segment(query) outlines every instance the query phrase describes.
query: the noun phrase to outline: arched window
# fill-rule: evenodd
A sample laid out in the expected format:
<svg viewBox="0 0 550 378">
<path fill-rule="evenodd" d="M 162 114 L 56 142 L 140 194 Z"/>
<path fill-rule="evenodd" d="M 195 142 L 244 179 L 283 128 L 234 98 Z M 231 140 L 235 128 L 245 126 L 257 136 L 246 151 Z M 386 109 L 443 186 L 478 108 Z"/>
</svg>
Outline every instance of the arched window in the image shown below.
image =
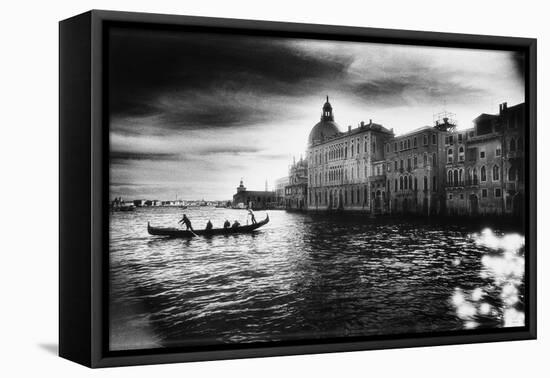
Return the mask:
<svg viewBox="0 0 550 378">
<path fill-rule="evenodd" d="M 493 181 L 498 181 L 500 178 L 500 172 L 498 164 L 493 166 L 493 171 L 492 173 L 493 177 Z"/>
<path fill-rule="evenodd" d="M 480 171 L 481 181 L 483 182 L 487 180 L 487 175 L 485 166 L 482 166 Z"/>
<path fill-rule="evenodd" d="M 428 190 L 428 180 L 427 176 L 424 176 L 423 185 L 423 189 L 424 191 Z"/>
<path fill-rule="evenodd" d="M 434 168 L 437 164 L 437 158 L 436 153 L 433 153 L 432 156 L 432 165 Z"/>
<path fill-rule="evenodd" d="M 404 178 L 404 189 L 406 190 L 408 187 L 408 181 L 406 175 Z"/>
<path fill-rule="evenodd" d="M 452 170 L 449 170 L 447 174 L 447 183 L 448 185 L 452 185 Z"/>
<path fill-rule="evenodd" d="M 414 179 L 414 190 L 417 191 L 418 189 L 418 181 L 416 176 Z"/>
<path fill-rule="evenodd" d="M 398 189 L 398 180 L 396 179 L 395 178 L 394 185 L 395 183 L 394 187 L 394 191 L 397 191 Z M 366 188 L 365 190 L 367 190 Z"/>
<path fill-rule="evenodd" d="M 459 172 L 459 184 L 463 184 L 464 181 L 462 180 L 464 180 L 463 175 L 463 169 L 460 169 Z"/>
<path fill-rule="evenodd" d="M 416 155 L 414 155 L 413 162 L 414 167 L 417 168 L 418 164 L 418 160 Z M 416 138 L 415 139 L 416 141 Z"/>
<path fill-rule="evenodd" d="M 510 151 L 516 151 L 516 141 L 513 137 L 510 141 Z"/>
<path fill-rule="evenodd" d="M 454 185 L 457 186 L 459 185 L 459 176 L 458 171 L 456 168 L 454 171 Z"/>
<path fill-rule="evenodd" d="M 412 176 L 409 176 L 409 189 L 412 189 L 412 185 L 413 179 L 412 181 Z"/>
<path fill-rule="evenodd" d="M 473 184 L 476 185 L 478 184 L 478 179 L 477 168 L 474 168 L 473 173 Z"/>
<path fill-rule="evenodd" d="M 423 161 L 424 166 L 427 166 L 428 157 L 429 156 L 425 153 L 423 157 L 424 158 Z"/>
<path fill-rule="evenodd" d="M 402 190 L 403 190 L 403 176 L 400 176 L 399 181 L 399 189 Z"/>
</svg>

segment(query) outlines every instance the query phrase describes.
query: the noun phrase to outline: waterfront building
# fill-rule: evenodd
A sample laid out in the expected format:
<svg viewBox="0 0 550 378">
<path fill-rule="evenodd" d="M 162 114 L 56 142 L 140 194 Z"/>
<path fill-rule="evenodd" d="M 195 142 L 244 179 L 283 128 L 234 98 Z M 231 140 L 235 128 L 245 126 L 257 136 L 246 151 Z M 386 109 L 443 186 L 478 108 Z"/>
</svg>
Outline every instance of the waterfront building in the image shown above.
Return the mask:
<svg viewBox="0 0 550 378">
<path fill-rule="evenodd" d="M 285 207 L 285 189 L 289 182 L 289 175 L 285 176 L 275 180 L 275 185 L 276 203 L 276 207 L 281 209 Z"/>
<path fill-rule="evenodd" d="M 335 121 L 332 107 L 327 96 L 327 100 L 323 106 L 320 120 L 311 130 L 308 140 L 307 158 L 308 170 L 307 209 L 312 210 L 344 210 L 371 211 L 376 202 L 372 193 L 376 194 L 378 189 L 385 186 L 384 173 L 384 146 L 389 139 L 393 137 L 393 131 L 371 121 L 367 124 L 362 121 L 356 129 L 349 126 L 347 132 L 342 132 Z"/>
<path fill-rule="evenodd" d="M 480 215 L 523 214 L 524 208 L 524 165 L 525 103 L 509 107 L 504 103 L 499 106 L 499 114 L 482 114 L 474 120 L 474 128 L 449 137 L 446 147 L 448 151 L 446 190 L 446 199 L 449 215 Z M 458 160 L 459 164 L 453 163 L 451 157 Z M 457 142 L 460 137 L 463 143 Z"/>
<path fill-rule="evenodd" d="M 295 159 L 289 169 L 288 182 L 285 188 L 285 208 L 292 210 L 305 210 L 307 205 L 308 172 L 308 167 L 307 160 L 303 160 L 301 156 L 300 159 L 297 163 Z"/>
<path fill-rule="evenodd" d="M 240 184 L 237 188 L 237 193 L 233 195 L 233 199 L 232 206 L 236 208 L 250 208 L 256 210 L 261 210 L 275 207 L 276 201 L 276 193 L 273 191 L 250 191 L 244 186 L 242 178 Z"/>
<path fill-rule="evenodd" d="M 450 114 L 445 112 L 438 115 L 434 126 L 426 126 L 391 139 L 385 144 L 386 167 L 386 176 L 385 194 L 382 190 L 382 203 L 387 208 L 385 212 L 394 213 L 411 213 L 427 215 L 444 213 L 445 203 L 445 166 L 443 162 L 445 158 L 445 141 L 450 131 L 455 128 L 455 123 Z"/>
</svg>

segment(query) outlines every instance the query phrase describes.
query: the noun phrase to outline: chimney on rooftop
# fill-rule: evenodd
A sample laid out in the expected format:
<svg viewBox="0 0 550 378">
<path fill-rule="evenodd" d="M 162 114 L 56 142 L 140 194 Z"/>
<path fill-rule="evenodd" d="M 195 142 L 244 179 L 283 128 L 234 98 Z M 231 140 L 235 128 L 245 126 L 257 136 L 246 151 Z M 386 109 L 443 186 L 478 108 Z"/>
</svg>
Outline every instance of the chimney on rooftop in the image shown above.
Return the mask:
<svg viewBox="0 0 550 378">
<path fill-rule="evenodd" d="M 351 132 L 352 127 L 350 124 L 348 127 L 348 132 Z"/>
</svg>

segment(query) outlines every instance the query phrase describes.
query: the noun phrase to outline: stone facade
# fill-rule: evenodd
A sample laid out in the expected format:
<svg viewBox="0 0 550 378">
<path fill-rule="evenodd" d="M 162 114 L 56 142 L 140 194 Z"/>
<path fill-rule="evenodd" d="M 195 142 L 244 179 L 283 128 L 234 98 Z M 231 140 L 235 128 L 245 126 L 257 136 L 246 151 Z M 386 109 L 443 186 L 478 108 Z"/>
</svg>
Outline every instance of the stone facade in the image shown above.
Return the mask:
<svg viewBox="0 0 550 378">
<path fill-rule="evenodd" d="M 238 188 L 237 186 L 237 193 L 233 197 L 232 207 L 237 208 L 250 208 L 254 210 L 260 210 L 269 209 L 274 207 L 276 203 L 276 192 L 270 191 L 249 191 L 244 185 L 242 179 Z"/>
<path fill-rule="evenodd" d="M 393 132 L 371 121 L 367 124 L 362 122 L 356 129 L 349 127 L 347 132 L 341 132 L 334 120 L 332 109 L 327 96 L 327 101 L 324 105 L 320 122 L 314 126 L 310 134 L 307 153 L 308 177 L 307 208 L 311 210 L 344 210 L 371 211 L 374 203 L 372 192 L 376 185 L 380 185 L 385 163 L 384 158 L 384 146 L 387 140 L 393 136 Z"/>
<path fill-rule="evenodd" d="M 444 141 L 449 129 L 452 125 L 448 123 L 432 127 L 428 126 L 394 138 L 386 143 L 386 157 L 387 167 L 386 176 L 387 182 L 386 186 L 387 190 L 388 212 L 392 214 L 402 214 L 411 213 L 428 215 L 433 214 L 440 214 L 444 212 L 444 166 L 441 162 L 444 155 Z"/>
<path fill-rule="evenodd" d="M 523 214 L 525 185 L 523 168 L 525 163 L 524 148 L 525 122 L 525 103 L 508 108 L 506 103 L 500 105 L 499 114 L 482 114 L 474 120 L 474 128 L 455 135 L 449 136 L 447 146 L 448 160 L 446 166 L 447 173 L 446 198 L 448 214 L 453 215 L 482 215 Z"/>
<path fill-rule="evenodd" d="M 297 163 L 295 160 L 289 169 L 288 183 L 285 188 L 285 208 L 291 210 L 305 210 L 307 206 L 308 171 L 307 161 L 301 158 Z"/>
<path fill-rule="evenodd" d="M 482 114 L 474 120 L 474 128 L 457 131 L 449 113 L 442 113 L 432 126 L 426 126 L 403 135 L 394 136 L 393 131 L 371 121 L 367 124 L 363 122 L 356 128 L 342 132 L 334 120 L 334 115 L 327 97 L 320 120 L 312 129 L 308 140 L 307 161 L 307 210 L 340 210 L 363 211 L 373 214 L 466 215 L 470 216 L 481 215 L 523 214 L 525 185 L 524 174 L 525 103 L 508 108 L 506 102 L 500 106 L 499 114 Z"/>
</svg>

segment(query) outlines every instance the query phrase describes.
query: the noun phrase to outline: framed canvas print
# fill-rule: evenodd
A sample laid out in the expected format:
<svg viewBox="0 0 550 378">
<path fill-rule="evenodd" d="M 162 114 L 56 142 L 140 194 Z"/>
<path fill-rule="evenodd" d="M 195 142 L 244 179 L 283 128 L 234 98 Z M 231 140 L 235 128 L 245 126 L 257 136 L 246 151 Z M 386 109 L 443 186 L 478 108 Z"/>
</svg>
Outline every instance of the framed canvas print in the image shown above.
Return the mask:
<svg viewBox="0 0 550 378">
<path fill-rule="evenodd" d="M 536 41 L 532 39 L 100 11 L 92 11 L 60 22 L 60 356 L 91 367 L 96 367 L 528 339 L 536 338 L 536 160 Z"/>
</svg>

